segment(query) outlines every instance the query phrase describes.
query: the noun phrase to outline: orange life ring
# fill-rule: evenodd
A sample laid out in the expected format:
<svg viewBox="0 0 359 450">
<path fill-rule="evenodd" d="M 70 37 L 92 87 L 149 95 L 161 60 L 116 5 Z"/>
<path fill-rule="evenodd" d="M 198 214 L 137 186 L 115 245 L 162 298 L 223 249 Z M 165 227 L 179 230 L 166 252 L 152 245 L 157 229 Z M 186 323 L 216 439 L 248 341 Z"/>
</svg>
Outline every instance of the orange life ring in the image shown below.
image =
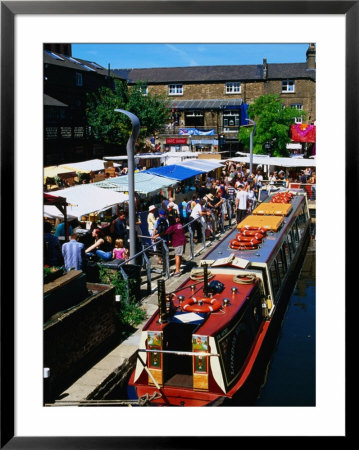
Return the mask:
<svg viewBox="0 0 359 450">
<path fill-rule="evenodd" d="M 258 248 L 258 244 L 256 244 L 252 242 L 241 242 L 236 239 L 234 239 L 230 241 L 229 247 L 233 249 L 240 250 L 250 250 Z"/>
<path fill-rule="evenodd" d="M 266 233 L 266 231 L 264 228 L 260 228 L 262 229 L 256 230 L 240 229 L 239 231 L 242 235 L 247 236 L 254 236 L 256 237 L 258 235 L 264 237 Z"/>
<path fill-rule="evenodd" d="M 265 228 L 257 226 L 253 226 L 245 225 L 241 227 L 238 227 L 238 229 L 241 233 L 248 230 L 250 231 L 254 231 L 258 232 L 262 234 L 266 234 L 267 230 Z"/>
<path fill-rule="evenodd" d="M 240 241 L 250 241 L 253 239 L 260 241 L 264 238 L 264 235 L 260 233 L 257 233 L 253 231 L 248 235 L 241 232 L 236 235 L 236 239 Z"/>
<path fill-rule="evenodd" d="M 237 241 L 245 243 L 249 242 L 253 244 L 257 245 L 262 242 L 259 240 L 252 236 L 244 236 L 239 233 L 239 234 L 236 235 L 236 239 Z"/>
<path fill-rule="evenodd" d="M 207 297 L 199 299 L 193 297 L 186 300 L 182 303 L 181 307 L 183 311 L 196 312 L 202 313 L 211 312 L 215 312 L 221 308 L 221 302 L 214 298 L 207 298 Z"/>
</svg>

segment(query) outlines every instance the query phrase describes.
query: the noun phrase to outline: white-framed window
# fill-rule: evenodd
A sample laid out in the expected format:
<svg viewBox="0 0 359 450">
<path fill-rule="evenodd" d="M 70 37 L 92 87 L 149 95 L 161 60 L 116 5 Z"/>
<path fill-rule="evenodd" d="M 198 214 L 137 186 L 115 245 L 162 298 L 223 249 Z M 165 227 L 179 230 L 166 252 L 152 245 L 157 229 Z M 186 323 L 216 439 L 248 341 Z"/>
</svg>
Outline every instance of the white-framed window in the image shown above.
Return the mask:
<svg viewBox="0 0 359 450">
<path fill-rule="evenodd" d="M 169 84 L 168 87 L 168 95 L 183 95 L 183 85 L 181 84 Z"/>
<path fill-rule="evenodd" d="M 296 81 L 287 79 L 288 80 L 282 80 L 282 93 L 294 93 L 295 91 L 295 82 Z"/>
<path fill-rule="evenodd" d="M 298 109 L 296 110 L 302 111 L 303 109 L 303 105 L 299 103 L 297 104 L 291 104 L 291 108 L 294 109 Z M 295 123 L 300 124 L 302 123 L 302 117 L 300 116 L 301 117 L 297 117 L 294 119 Z"/>
<path fill-rule="evenodd" d="M 141 85 L 140 88 L 141 91 L 143 96 L 147 96 L 148 94 L 148 86 L 146 85 Z"/>
<path fill-rule="evenodd" d="M 233 132 L 238 132 L 238 129 L 240 125 L 240 116 L 239 111 L 224 111 L 223 114 L 223 131 L 228 132 L 235 131 Z"/>
<path fill-rule="evenodd" d="M 83 78 L 81 73 L 77 72 L 76 73 L 76 86 L 81 87 L 83 86 Z"/>
<path fill-rule="evenodd" d="M 236 94 L 241 93 L 241 82 L 227 82 L 226 85 L 226 94 Z"/>
</svg>

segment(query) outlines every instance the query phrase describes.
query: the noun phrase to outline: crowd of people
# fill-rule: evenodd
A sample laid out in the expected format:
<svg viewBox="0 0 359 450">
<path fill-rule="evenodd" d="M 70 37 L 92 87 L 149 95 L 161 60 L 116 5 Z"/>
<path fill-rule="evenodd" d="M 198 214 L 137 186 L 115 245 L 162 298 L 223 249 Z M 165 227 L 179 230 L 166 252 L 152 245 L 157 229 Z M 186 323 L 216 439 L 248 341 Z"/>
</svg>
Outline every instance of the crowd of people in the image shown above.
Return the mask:
<svg viewBox="0 0 359 450">
<path fill-rule="evenodd" d="M 175 270 L 174 275 L 179 276 L 181 264 L 187 240 L 184 227 L 189 221 L 193 236 L 194 242 L 201 242 L 204 237 L 208 238 L 214 232 L 213 225 L 213 219 L 219 227 L 223 227 L 224 221 L 231 214 L 239 224 L 254 209 L 258 200 L 258 193 L 264 182 L 262 167 L 258 166 L 252 174 L 245 164 L 227 162 L 223 169 L 220 177 L 212 177 L 210 172 L 200 183 L 198 179 L 194 184 L 195 188 L 190 197 L 185 195 L 178 204 L 174 196 L 167 198 L 162 195 L 157 204 L 150 205 L 147 209 L 148 213 L 146 221 L 147 233 L 140 228 L 141 222 L 139 218 L 136 224 L 137 238 L 136 252 L 141 250 L 140 239 L 144 234 L 148 236 L 148 241 L 152 243 L 152 250 L 157 257 L 157 262 L 162 265 L 163 259 L 163 241 L 174 250 L 175 260 Z M 45 222 L 44 234 L 45 264 L 52 265 L 64 265 L 66 270 L 76 269 L 83 270 L 89 260 L 94 258 L 100 261 L 110 261 L 114 259 L 125 260 L 134 255 L 129 255 L 129 233 L 128 212 L 121 210 L 117 215 L 113 216 L 111 222 L 105 228 L 93 223 L 86 241 L 76 232 L 81 225 L 76 220 L 68 224 L 69 242 L 61 244 L 58 238 L 64 235 L 64 223 L 60 223 L 57 227 L 54 234 L 51 233 L 51 224 Z M 287 172 L 283 170 L 271 172 L 268 177 L 268 182 L 272 184 L 288 186 L 290 182 L 310 183 L 315 184 L 316 180 L 315 172 L 308 168 L 297 172 Z M 136 199 L 137 212 L 144 210 L 140 200 Z"/>
</svg>

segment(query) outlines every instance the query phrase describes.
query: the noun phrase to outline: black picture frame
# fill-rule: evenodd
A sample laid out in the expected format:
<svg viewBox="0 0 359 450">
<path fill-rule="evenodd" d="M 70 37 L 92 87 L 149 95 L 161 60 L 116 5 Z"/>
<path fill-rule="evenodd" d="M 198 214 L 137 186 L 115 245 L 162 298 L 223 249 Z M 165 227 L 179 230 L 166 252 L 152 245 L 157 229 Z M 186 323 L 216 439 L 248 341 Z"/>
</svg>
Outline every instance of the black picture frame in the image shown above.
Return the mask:
<svg viewBox="0 0 359 450">
<path fill-rule="evenodd" d="M 346 172 L 345 189 L 347 193 L 345 203 L 347 212 L 349 205 L 357 205 L 357 182 L 358 160 L 356 131 L 358 127 L 359 90 L 348 87 L 355 87 L 359 78 L 359 1 L 169 1 L 76 1 L 72 2 L 60 1 L 2 1 L 1 6 L 1 208 L 2 216 L 14 210 L 14 93 L 14 46 L 15 16 L 20 14 L 184 14 L 240 14 L 330 14 L 345 15 L 346 25 L 346 120 L 345 128 L 346 138 Z M 1 224 L 1 394 L 1 448 L 12 449 L 62 449 L 163 448 L 197 448 L 216 445 L 223 437 L 206 437 L 203 429 L 204 436 L 194 437 L 183 436 L 185 432 L 180 426 L 178 437 L 139 437 L 37 437 L 15 436 L 14 369 L 14 290 L 11 294 L 11 288 L 14 284 L 14 244 L 9 237 L 9 228 Z M 352 274 L 346 251 L 346 277 L 347 291 Z M 349 231 L 349 220 L 346 220 L 346 231 Z"/>
</svg>

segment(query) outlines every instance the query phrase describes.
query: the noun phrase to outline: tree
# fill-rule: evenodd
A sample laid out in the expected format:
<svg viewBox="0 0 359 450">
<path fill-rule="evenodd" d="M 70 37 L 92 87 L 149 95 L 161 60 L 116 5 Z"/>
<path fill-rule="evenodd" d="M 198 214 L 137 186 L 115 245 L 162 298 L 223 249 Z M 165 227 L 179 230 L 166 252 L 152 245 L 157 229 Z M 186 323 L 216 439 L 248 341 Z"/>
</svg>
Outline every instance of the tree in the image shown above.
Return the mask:
<svg viewBox="0 0 359 450">
<path fill-rule="evenodd" d="M 277 94 L 270 94 L 259 97 L 248 108 L 248 112 L 249 118 L 256 121 L 256 131 L 253 137 L 253 153 L 258 154 L 264 154 L 263 148 L 266 143 L 271 143 L 271 152 L 273 156 L 288 156 L 288 152 L 285 145 L 290 142 L 290 126 L 294 123 L 294 119 L 298 117 L 306 117 L 306 111 L 283 107 L 281 100 Z M 238 135 L 239 141 L 244 144 L 245 148 L 249 149 L 250 143 L 250 135 L 252 131 L 252 127 L 242 127 Z"/>
<path fill-rule="evenodd" d="M 169 112 L 165 98 L 159 95 L 143 95 L 143 87 L 146 83 L 140 82 L 129 88 L 126 82 L 118 80 L 114 80 L 115 84 L 114 90 L 102 86 L 96 93 L 88 94 L 86 112 L 88 122 L 92 129 L 93 134 L 96 140 L 100 140 L 106 143 L 118 145 L 124 147 L 127 142 L 132 130 L 131 120 L 126 116 L 114 111 L 116 109 L 121 109 L 129 111 L 138 117 L 141 125 L 139 140 L 143 139 L 148 135 L 152 134 L 168 121 Z"/>
</svg>

